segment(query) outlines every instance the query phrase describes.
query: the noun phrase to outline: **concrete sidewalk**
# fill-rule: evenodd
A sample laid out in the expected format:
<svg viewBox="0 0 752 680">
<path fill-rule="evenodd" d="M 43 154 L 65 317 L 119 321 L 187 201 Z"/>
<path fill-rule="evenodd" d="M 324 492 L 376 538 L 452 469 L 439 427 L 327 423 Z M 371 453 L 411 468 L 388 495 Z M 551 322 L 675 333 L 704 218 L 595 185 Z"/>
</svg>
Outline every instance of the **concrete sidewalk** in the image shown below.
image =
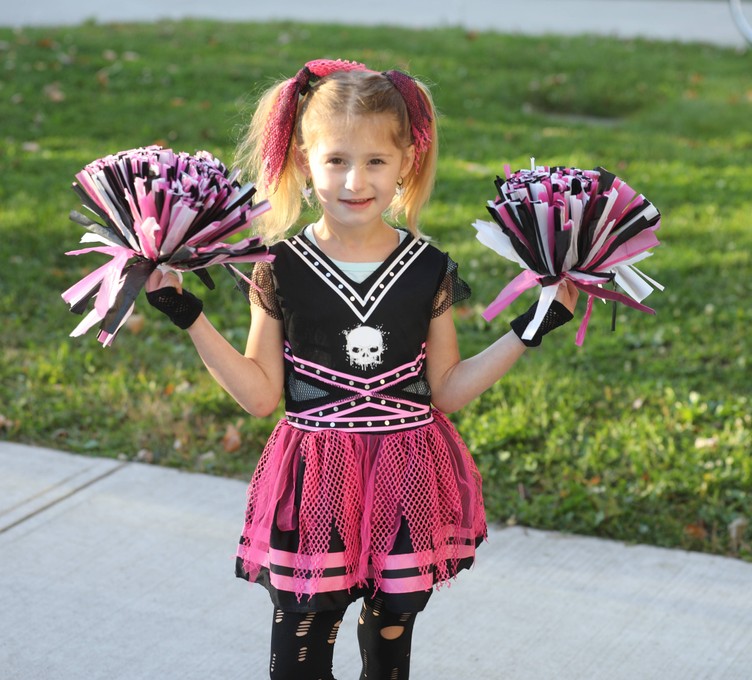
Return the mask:
<svg viewBox="0 0 752 680">
<path fill-rule="evenodd" d="M 418 28 L 460 26 L 468 29 L 533 35 L 554 34 L 599 34 L 624 38 L 641 37 L 662 40 L 701 42 L 730 47 L 743 47 L 746 43 L 734 24 L 728 4 L 723 0 L 539 0 L 531 3 L 514 0 L 431 0 L 360 2 L 349 0 L 329 0 L 315 3 L 308 0 L 287 0 L 283 2 L 249 2 L 245 0 L 226 0 L 220 3 L 209 3 L 204 0 L 182 0 L 178 2 L 163 0 L 131 0 L 119 3 L 105 3 L 100 0 L 36 0 L 24 3 L 6 3 L 0 13 L 0 25 L 7 26 L 78 24 L 83 21 L 111 22 L 156 21 L 163 19 L 204 18 L 226 21 L 255 21 L 288 20 L 308 22 L 372 25 L 394 25 Z"/>
<path fill-rule="evenodd" d="M 245 505 L 245 483 L 135 463 L 85 457 L 8 443 L 0 443 L 0 677 L 4 680 L 261 680 L 266 677 L 268 637 L 272 608 L 266 592 L 233 577 L 233 557 Z M 412 677 L 416 680 L 577 679 L 639 680 L 748 679 L 752 676 L 752 565 L 731 559 L 516 528 L 495 528 L 479 553 L 476 567 L 436 594 L 416 625 Z M 335 674 L 342 680 L 358 678 L 359 664 L 355 635 L 356 606 L 351 608 L 341 629 L 335 657 Z"/>
</svg>

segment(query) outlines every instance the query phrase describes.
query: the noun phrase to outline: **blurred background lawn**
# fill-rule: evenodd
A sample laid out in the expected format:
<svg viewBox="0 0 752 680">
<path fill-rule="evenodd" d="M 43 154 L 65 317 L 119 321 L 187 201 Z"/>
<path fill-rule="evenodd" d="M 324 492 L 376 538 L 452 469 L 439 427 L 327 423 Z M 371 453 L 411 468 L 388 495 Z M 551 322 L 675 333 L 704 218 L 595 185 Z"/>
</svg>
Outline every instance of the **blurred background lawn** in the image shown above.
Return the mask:
<svg viewBox="0 0 752 680">
<path fill-rule="evenodd" d="M 752 54 L 708 46 L 611 39 L 503 36 L 452 29 L 423 31 L 294 24 L 231 24 L 190 21 L 143 25 L 84 25 L 62 28 L 0 30 L 0 317 L 2 321 L 2 359 L 0 363 L 0 438 L 241 478 L 248 478 L 275 419 L 248 418 L 208 377 L 188 340 L 139 298 L 134 324 L 122 332 L 113 348 L 101 349 L 93 333 L 77 340 L 67 337 L 79 319 L 69 313 L 59 294 L 102 261 L 95 256 L 65 257 L 83 233 L 66 215 L 79 207 L 70 186 L 74 174 L 93 159 L 123 149 L 155 143 L 191 152 L 203 147 L 229 163 L 258 91 L 277 78 L 292 75 L 307 59 L 325 56 L 363 61 L 375 69 L 402 67 L 431 84 L 440 113 L 441 162 L 434 196 L 422 228 L 457 260 L 475 295 L 456 315 L 463 355 L 469 356 L 506 331 L 508 321 L 533 302 L 533 292 L 488 325 L 479 314 L 518 270 L 475 242 L 474 219 L 486 219 L 485 202 L 494 197 L 493 179 L 505 163 L 526 168 L 532 155 L 542 164 L 609 168 L 654 202 L 662 213 L 661 246 L 642 268 L 667 287 L 648 298 L 656 317 L 619 307 L 615 333 L 610 331 L 611 309 L 597 304 L 583 348 L 574 347 L 575 323 L 547 338 L 541 350 L 527 353 L 507 378 L 453 417 L 483 472 L 489 516 L 498 521 L 752 558 L 752 531 L 744 527 L 752 515 L 752 428 L 749 349 L 752 230 Z M 209 317 L 239 349 L 249 326 L 246 304 L 219 272 L 217 291 L 204 291 L 197 279 L 188 285 L 204 298 Z"/>
</svg>

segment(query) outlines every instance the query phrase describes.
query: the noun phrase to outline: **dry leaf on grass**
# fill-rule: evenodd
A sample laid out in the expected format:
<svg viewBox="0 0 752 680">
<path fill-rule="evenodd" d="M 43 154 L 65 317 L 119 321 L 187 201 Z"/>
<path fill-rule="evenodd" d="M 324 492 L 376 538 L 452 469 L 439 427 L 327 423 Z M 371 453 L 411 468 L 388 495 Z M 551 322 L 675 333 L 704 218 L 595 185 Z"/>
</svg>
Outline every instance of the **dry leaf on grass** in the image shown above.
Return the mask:
<svg viewBox="0 0 752 680">
<path fill-rule="evenodd" d="M 240 447 L 242 443 L 242 438 L 238 428 L 231 424 L 228 424 L 224 435 L 222 439 L 222 445 L 224 450 L 229 453 L 237 451 Z"/>
</svg>

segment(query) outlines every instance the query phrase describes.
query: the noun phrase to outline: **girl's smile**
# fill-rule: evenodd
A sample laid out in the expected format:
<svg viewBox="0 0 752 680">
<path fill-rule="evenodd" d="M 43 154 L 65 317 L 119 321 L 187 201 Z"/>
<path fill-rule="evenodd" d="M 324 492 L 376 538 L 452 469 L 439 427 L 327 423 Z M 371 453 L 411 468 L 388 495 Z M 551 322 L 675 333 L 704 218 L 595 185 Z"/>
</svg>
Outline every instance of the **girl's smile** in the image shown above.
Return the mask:
<svg viewBox="0 0 752 680">
<path fill-rule="evenodd" d="M 373 198 L 367 198 L 363 199 L 341 199 L 340 202 L 354 209 L 361 209 L 370 206 L 374 200 Z"/>
</svg>

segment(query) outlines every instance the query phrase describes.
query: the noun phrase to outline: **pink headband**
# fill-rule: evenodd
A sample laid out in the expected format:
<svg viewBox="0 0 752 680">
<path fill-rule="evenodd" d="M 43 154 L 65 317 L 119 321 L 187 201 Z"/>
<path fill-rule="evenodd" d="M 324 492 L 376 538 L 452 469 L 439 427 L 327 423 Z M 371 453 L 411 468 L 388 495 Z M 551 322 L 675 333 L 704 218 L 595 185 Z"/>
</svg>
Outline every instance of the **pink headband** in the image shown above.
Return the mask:
<svg viewBox="0 0 752 680">
<path fill-rule="evenodd" d="M 375 73 L 362 64 L 355 62 L 322 59 L 308 62 L 295 76 L 284 83 L 278 97 L 277 101 L 264 129 L 261 144 L 261 154 L 264 161 L 267 188 L 271 186 L 277 187 L 284 169 L 296 121 L 299 97 L 309 92 L 311 82 L 340 71 L 363 71 Z M 401 71 L 392 70 L 382 73 L 400 93 L 407 108 L 415 151 L 415 171 L 419 170 L 419 159 L 430 147 L 432 140 L 431 123 L 432 119 L 427 106 L 413 78 Z"/>
</svg>

